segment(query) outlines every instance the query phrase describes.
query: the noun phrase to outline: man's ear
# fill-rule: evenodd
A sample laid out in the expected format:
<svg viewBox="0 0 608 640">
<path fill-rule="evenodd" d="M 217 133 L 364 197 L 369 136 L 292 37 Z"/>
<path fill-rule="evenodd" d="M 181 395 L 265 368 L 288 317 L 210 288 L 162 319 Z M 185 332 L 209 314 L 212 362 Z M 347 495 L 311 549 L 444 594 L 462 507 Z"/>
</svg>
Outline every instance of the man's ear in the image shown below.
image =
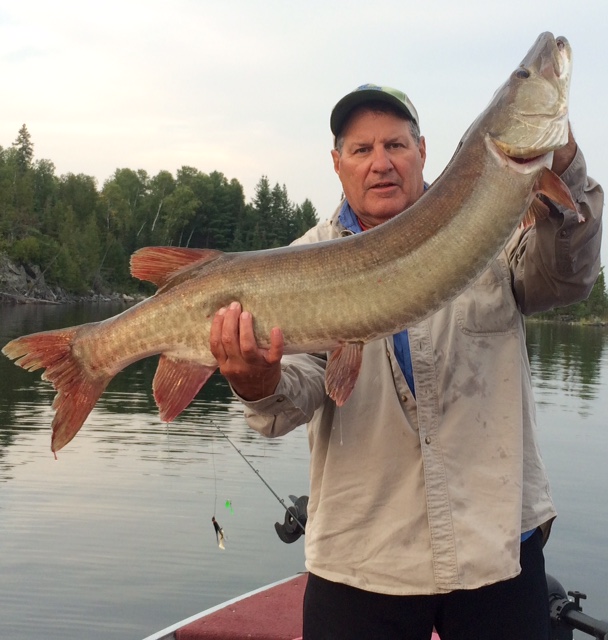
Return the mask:
<svg viewBox="0 0 608 640">
<path fill-rule="evenodd" d="M 426 142 L 424 136 L 421 136 L 420 139 L 419 144 L 418 146 L 422 161 L 422 166 L 424 169 L 424 165 L 426 160 Z"/>
<path fill-rule="evenodd" d="M 340 158 L 340 154 L 337 149 L 332 149 L 331 152 L 332 157 L 334 166 L 334 170 L 339 177 L 340 174 L 340 170 L 339 166 Z"/>
</svg>

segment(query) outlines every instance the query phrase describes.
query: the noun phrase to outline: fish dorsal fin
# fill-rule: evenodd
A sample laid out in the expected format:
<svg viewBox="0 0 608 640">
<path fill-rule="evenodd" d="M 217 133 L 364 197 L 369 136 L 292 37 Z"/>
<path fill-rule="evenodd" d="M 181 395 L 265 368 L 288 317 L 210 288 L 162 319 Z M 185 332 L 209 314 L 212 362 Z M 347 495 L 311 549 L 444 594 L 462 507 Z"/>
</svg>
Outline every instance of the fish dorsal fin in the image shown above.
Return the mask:
<svg viewBox="0 0 608 640">
<path fill-rule="evenodd" d="M 363 344 L 362 342 L 345 343 L 332 352 L 327 363 L 325 379 L 326 391 L 331 398 L 336 402 L 337 406 L 342 406 L 346 401 L 352 392 L 357 380 L 361 368 Z"/>
<path fill-rule="evenodd" d="M 220 250 L 208 249 L 184 248 L 177 247 L 145 247 L 132 254 L 130 262 L 130 268 L 132 276 L 142 280 L 151 282 L 160 288 L 164 285 L 178 272 L 185 267 L 211 262 L 223 254 Z"/>
</svg>

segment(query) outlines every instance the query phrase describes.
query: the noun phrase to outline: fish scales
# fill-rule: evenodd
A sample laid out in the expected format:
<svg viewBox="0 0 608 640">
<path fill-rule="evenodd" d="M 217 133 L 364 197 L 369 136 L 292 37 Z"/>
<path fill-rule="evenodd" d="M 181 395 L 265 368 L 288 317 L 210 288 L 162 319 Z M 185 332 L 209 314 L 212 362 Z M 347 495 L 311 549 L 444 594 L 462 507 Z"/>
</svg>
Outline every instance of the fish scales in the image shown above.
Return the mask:
<svg viewBox="0 0 608 640">
<path fill-rule="evenodd" d="M 254 316 L 254 330 L 260 347 L 269 346 L 272 327 L 282 328 L 286 353 L 329 352 L 326 382 L 328 393 L 339 404 L 344 404 L 355 382 L 363 343 L 397 332 L 428 317 L 458 295 L 486 269 L 504 247 L 538 193 L 543 193 L 568 207 L 576 208 L 564 185 L 548 170 L 553 151 L 566 143 L 568 134 L 568 94 L 572 53 L 566 40 L 542 33 L 525 58 L 464 135 L 459 148 L 441 176 L 415 204 L 391 220 L 362 234 L 320 243 L 262 251 L 226 254 L 215 251 L 172 248 L 145 248 L 132 257 L 133 274 L 156 283 L 159 287 L 156 295 L 103 322 L 16 338 L 4 347 L 3 352 L 27 369 L 47 368 L 44 375 L 57 389 L 52 447 L 55 452 L 72 439 L 112 377 L 130 363 L 154 354 L 162 354 L 153 386 L 162 419 L 170 421 L 184 409 L 217 366 L 208 346 L 211 323 L 218 309 L 236 300 Z"/>
</svg>

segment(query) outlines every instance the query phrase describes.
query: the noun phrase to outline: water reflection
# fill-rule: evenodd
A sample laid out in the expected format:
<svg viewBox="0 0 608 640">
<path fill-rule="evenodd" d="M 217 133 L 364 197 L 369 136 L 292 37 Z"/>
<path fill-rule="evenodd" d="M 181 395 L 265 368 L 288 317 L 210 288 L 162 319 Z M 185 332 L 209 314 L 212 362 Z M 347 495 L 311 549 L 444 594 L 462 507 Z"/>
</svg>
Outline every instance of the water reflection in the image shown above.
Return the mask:
<svg viewBox="0 0 608 640">
<path fill-rule="evenodd" d="M 199 438 L 203 440 L 220 437 L 216 429 L 197 426 L 206 422 L 213 426 L 213 421 L 223 422 L 228 414 L 240 413 L 239 405 L 233 401 L 228 385 L 217 372 L 199 393 L 192 405 L 184 411 L 179 420 L 168 426 L 160 421 L 152 393 L 152 384 L 159 357 L 150 357 L 132 364 L 113 378 L 80 431 L 86 431 L 94 420 L 98 439 L 108 447 L 117 447 L 136 442 L 143 447 L 153 443 L 154 437 L 166 434 L 169 428 L 173 437 Z M 48 411 L 56 394 L 50 385 L 40 379 L 42 371 L 28 372 L 21 369 L 3 355 L 0 360 L 0 460 L 14 442 L 15 438 L 29 431 L 49 430 L 53 414 Z M 31 305 L 0 307 L 0 345 L 20 335 L 105 319 L 124 310 L 127 306 L 121 303 L 83 304 L 69 306 Z M 251 442 L 257 438 L 250 430 L 239 429 L 233 437 L 245 442 Z M 268 447 L 276 446 L 276 442 L 270 441 Z"/>
<path fill-rule="evenodd" d="M 601 382 L 601 372 L 605 355 L 605 345 L 608 334 L 605 328 L 551 323 L 530 322 L 527 326 L 527 345 L 538 403 L 558 401 L 565 410 L 572 410 L 575 405 L 580 415 L 589 415 L 593 410 L 593 401 L 597 398 Z M 570 403 L 574 397 L 582 402 Z"/>
<path fill-rule="evenodd" d="M 52 640 L 139 639 L 177 620 L 236 595 L 303 569 L 303 544 L 283 545 L 274 531 L 274 522 L 284 518 L 284 511 L 215 427 L 219 425 L 281 497 L 308 492 L 306 430 L 281 440 L 267 441 L 245 427 L 240 409 L 220 376 L 214 376 L 195 400 L 172 425 L 161 424 L 151 391 L 157 360 L 153 357 L 128 367 L 111 382 L 75 439 L 54 460 L 49 449 L 54 389 L 40 379 L 40 372 L 24 372 L 2 355 L 0 365 L 0 538 L 3 552 L 0 557 L 0 637 L 22 640 L 41 637 Z M 27 333 L 103 319 L 124 309 L 122 305 L 80 305 L 76 306 L 0 307 L 0 344 Z M 226 552 L 218 551 L 211 522 L 215 513 L 229 535 Z M 224 507 L 228 499 L 234 511 Z"/>
<path fill-rule="evenodd" d="M 584 415 L 593 410 L 592 401 L 597 397 L 607 332 L 604 328 L 532 322 L 527 326 L 527 345 L 538 401 L 562 402 L 565 408 L 572 407 L 567 399 L 575 397 L 588 402 L 576 403 L 578 412 Z M 150 435 L 163 433 L 167 427 L 158 420 L 158 412 L 152 394 L 152 383 L 158 360 L 156 356 L 133 364 L 113 379 L 95 407 L 94 413 L 107 415 L 108 427 L 101 427 L 101 441 L 133 437 L 134 429 L 129 428 L 128 432 L 115 431 L 113 422 L 124 425 L 126 415 L 131 426 L 137 421 L 142 443 Z M 28 431 L 47 430 L 51 422 L 42 418 L 43 408 L 51 405 L 55 393 L 49 385 L 40 380 L 40 372 L 32 373 L 21 370 L 5 357 L 0 357 L 0 459 L 17 435 Z M 0 345 L 15 337 L 28 333 L 100 320 L 123 311 L 127 305 L 118 302 L 101 304 L 0 306 Z M 238 407 L 234 408 L 229 389 L 222 377 L 216 373 L 200 392 L 195 403 L 183 413 L 195 412 L 197 420 L 222 416 L 231 411 L 239 411 Z M 183 426 L 185 422 L 181 420 L 171 426 L 173 433 L 191 437 L 210 438 L 210 430 L 204 429 L 193 432 Z M 250 431 L 241 431 L 239 437 L 249 441 L 255 437 Z"/>
<path fill-rule="evenodd" d="M 277 440 L 265 440 L 244 426 L 241 409 L 220 375 L 213 376 L 195 400 L 171 425 L 162 424 L 151 393 L 157 358 L 150 358 L 133 364 L 113 379 L 75 439 L 54 460 L 49 450 L 54 390 L 35 373 L 24 372 L 2 355 L 0 363 L 0 534 L 3 553 L 0 557 L 0 636 L 20 640 L 42 637 L 52 640 L 140 639 L 155 630 L 240 593 L 303 569 L 303 544 L 285 545 L 278 540 L 273 525 L 284 517 L 280 506 L 217 430 L 219 425 L 280 496 L 307 494 L 308 446 L 304 428 Z M 603 424 L 608 405 L 606 382 L 608 377 L 607 330 L 599 328 L 531 323 L 527 335 L 535 393 L 539 406 L 539 437 L 560 515 L 547 548 L 548 564 L 567 587 L 588 591 L 585 610 L 598 617 L 608 617 L 608 567 L 605 540 L 608 518 L 606 499 L 608 433 Z M 120 312 L 125 305 L 95 305 L 0 307 L 0 346 L 18 335 L 102 319 Z M 209 518 L 216 512 L 228 535 L 227 552 L 218 552 Z M 223 506 L 228 498 L 234 506 L 234 514 Z"/>
</svg>

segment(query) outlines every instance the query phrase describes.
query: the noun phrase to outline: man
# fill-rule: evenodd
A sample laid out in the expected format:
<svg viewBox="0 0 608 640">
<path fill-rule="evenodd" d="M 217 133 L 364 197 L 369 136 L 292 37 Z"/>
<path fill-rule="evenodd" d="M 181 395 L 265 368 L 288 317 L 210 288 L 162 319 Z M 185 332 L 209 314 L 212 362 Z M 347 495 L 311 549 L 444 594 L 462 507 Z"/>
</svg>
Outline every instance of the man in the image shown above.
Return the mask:
<svg viewBox="0 0 608 640">
<path fill-rule="evenodd" d="M 462 295 L 425 321 L 396 336 L 366 344 L 359 379 L 349 400 L 340 409 L 326 396 L 324 386 L 325 354 L 282 356 L 283 344 L 280 328 L 273 329 L 270 349 L 257 349 L 250 314 L 236 303 L 217 313 L 211 332 L 211 347 L 222 371 L 243 403 L 248 425 L 267 436 L 280 436 L 307 421 L 311 455 L 306 554 L 309 577 L 304 606 L 304 639 L 428 639 L 434 626 L 443 640 L 540 640 L 549 636 L 548 602 L 542 548 L 555 513 L 534 433 L 535 419 L 523 315 L 586 298 L 598 274 L 603 194 L 600 186 L 587 176 L 583 157 L 571 134 L 567 145 L 555 153 L 553 167 L 569 187 L 587 222 L 579 225 L 575 213 L 552 206 L 549 218 L 517 233 L 491 267 Z M 385 222 L 415 202 L 424 192 L 425 139 L 420 136 L 417 111 L 404 93 L 389 88 L 366 84 L 338 101 L 329 120 L 336 143 L 331 156 L 346 197 L 332 219 L 313 228 L 295 243 L 315 242 L 360 232 Z"/>
</svg>

